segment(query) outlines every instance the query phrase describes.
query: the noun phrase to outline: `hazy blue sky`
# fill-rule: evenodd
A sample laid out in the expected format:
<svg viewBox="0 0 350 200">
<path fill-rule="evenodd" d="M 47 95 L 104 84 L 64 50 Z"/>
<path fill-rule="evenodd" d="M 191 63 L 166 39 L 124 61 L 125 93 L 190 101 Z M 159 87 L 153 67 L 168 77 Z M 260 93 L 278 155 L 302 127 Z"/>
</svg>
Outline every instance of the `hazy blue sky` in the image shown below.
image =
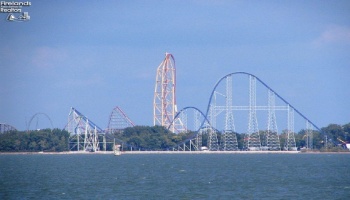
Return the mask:
<svg viewBox="0 0 350 200">
<path fill-rule="evenodd" d="M 152 1 L 142 1 L 127 0 L 123 1 L 31 1 L 32 5 L 25 9 L 31 17 L 29 22 L 18 23 L 5 21 L 7 14 L 0 13 L 0 122 L 6 122 L 21 130 L 25 129 L 27 121 L 37 112 L 43 112 L 50 116 L 55 127 L 64 128 L 69 111 L 72 105 L 102 128 L 107 126 L 109 114 L 116 105 L 120 106 L 137 125 L 153 125 L 153 98 L 156 70 L 164 58 L 164 52 L 171 52 L 176 59 L 178 107 L 193 106 L 205 110 L 211 90 L 218 79 L 231 72 L 244 71 L 254 74 L 264 81 L 320 127 L 326 126 L 330 123 L 344 124 L 350 122 L 350 0 L 319 1 L 233 1 Z M 40 118 L 39 125 L 49 127 L 45 118 Z"/>
</svg>

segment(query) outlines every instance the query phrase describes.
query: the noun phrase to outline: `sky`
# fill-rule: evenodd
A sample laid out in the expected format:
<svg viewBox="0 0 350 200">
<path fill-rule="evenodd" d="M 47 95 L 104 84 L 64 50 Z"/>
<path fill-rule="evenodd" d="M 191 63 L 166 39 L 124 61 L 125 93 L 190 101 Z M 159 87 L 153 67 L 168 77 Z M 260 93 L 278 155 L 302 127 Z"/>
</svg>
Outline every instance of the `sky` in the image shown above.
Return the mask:
<svg viewBox="0 0 350 200">
<path fill-rule="evenodd" d="M 176 60 L 177 80 L 177 105 L 179 109 L 188 106 L 195 106 L 205 111 L 211 91 L 218 80 L 229 73 L 242 71 L 254 74 L 266 83 L 318 126 L 324 127 L 331 123 L 345 124 L 350 122 L 350 4 L 349 0 L 269 1 L 211 1 L 207 0 L 169 1 L 154 0 L 144 1 L 139 0 L 109 1 L 40 1 L 32 0 L 31 6 L 22 8 L 32 17 L 26 22 L 7 22 L 7 13 L 0 13 L 0 122 L 9 124 L 20 130 L 26 130 L 29 121 L 35 113 L 44 113 L 50 117 L 54 127 L 63 128 L 67 123 L 70 108 L 74 107 L 102 128 L 107 128 L 109 115 L 115 106 L 119 106 L 136 125 L 153 125 L 153 99 L 157 66 L 163 61 L 166 52 L 173 54 Z M 51 126 L 45 116 L 41 116 L 36 119 L 36 125 L 31 124 L 31 129 L 36 126 L 42 128 Z"/>
</svg>

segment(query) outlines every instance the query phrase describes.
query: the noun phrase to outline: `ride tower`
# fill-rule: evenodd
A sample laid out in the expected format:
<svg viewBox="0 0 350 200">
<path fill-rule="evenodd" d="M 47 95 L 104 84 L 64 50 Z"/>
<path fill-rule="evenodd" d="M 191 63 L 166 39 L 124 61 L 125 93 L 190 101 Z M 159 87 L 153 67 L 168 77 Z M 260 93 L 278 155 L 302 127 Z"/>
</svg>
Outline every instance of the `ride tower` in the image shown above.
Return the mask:
<svg viewBox="0 0 350 200">
<path fill-rule="evenodd" d="M 166 127 L 170 126 L 169 130 L 175 133 L 178 133 L 186 130 L 180 118 L 174 119 L 177 112 L 176 95 L 176 75 L 175 60 L 172 54 L 166 53 L 164 59 L 157 69 L 156 80 L 153 105 L 154 109 L 154 118 L 153 116 L 154 125 L 158 125 Z"/>
</svg>

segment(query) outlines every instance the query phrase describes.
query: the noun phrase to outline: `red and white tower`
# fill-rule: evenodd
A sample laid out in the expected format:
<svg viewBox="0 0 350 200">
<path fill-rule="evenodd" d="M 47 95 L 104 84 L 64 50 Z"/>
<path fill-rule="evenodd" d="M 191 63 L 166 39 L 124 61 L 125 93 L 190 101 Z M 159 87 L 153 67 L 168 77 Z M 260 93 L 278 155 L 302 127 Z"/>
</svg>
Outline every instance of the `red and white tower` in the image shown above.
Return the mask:
<svg viewBox="0 0 350 200">
<path fill-rule="evenodd" d="M 175 133 L 179 133 L 180 132 L 185 131 L 183 124 L 179 118 L 173 121 L 175 116 L 177 112 L 176 97 L 176 75 L 175 60 L 172 54 L 166 52 L 165 57 L 162 63 L 158 66 L 157 71 L 155 89 L 153 106 L 154 104 L 154 125 L 160 125 L 168 128 L 169 126 L 169 130 Z"/>
</svg>

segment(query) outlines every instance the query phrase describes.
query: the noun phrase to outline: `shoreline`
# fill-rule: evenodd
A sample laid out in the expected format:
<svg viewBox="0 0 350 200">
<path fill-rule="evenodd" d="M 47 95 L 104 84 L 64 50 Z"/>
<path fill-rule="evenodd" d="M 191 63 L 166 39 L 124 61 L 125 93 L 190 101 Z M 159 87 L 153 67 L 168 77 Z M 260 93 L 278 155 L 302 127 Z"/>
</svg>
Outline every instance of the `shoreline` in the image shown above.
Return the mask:
<svg viewBox="0 0 350 200">
<path fill-rule="evenodd" d="M 123 155 L 132 155 L 153 154 L 349 154 L 350 156 L 350 152 L 311 152 L 291 151 L 124 151 L 120 153 Z M 97 155 L 114 154 L 114 152 L 112 151 L 87 152 L 81 151 L 66 151 L 64 152 L 0 152 L 0 155 Z"/>
</svg>

